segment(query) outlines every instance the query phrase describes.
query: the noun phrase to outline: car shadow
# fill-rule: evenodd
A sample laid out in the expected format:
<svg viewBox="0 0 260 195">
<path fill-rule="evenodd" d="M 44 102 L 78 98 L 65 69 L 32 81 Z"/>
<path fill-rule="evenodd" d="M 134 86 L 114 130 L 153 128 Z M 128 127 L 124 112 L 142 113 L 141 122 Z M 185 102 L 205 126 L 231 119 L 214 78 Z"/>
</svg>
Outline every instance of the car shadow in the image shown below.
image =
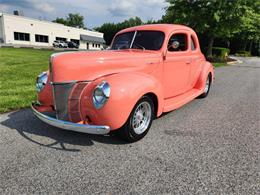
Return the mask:
<svg viewBox="0 0 260 195">
<path fill-rule="evenodd" d="M 25 110 L 20 110 L 9 114 L 6 120 L 2 121 L 1 124 L 11 129 L 15 129 L 22 136 L 26 139 L 38 145 L 59 150 L 62 150 L 74 152 L 81 151 L 78 149 L 72 149 L 66 148 L 65 144 L 68 144 L 76 146 L 93 146 L 95 142 L 104 143 L 104 144 L 123 145 L 128 143 L 118 138 L 115 134 L 105 135 L 93 135 L 64 130 L 48 125 L 41 121 L 34 115 L 30 109 L 23 109 Z M 44 139 L 39 139 L 39 136 L 49 138 L 54 141 L 51 143 L 45 143 Z"/>
</svg>

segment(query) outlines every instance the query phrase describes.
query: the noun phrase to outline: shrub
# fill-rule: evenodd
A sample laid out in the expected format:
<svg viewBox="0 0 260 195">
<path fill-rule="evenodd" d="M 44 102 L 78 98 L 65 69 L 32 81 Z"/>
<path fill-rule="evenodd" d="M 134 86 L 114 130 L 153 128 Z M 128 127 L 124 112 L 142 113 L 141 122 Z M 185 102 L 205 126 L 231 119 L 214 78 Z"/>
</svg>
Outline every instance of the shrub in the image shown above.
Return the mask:
<svg viewBox="0 0 260 195">
<path fill-rule="evenodd" d="M 240 50 L 241 51 L 237 51 L 235 55 L 237 56 L 244 57 L 250 57 L 251 55 L 252 54 L 248 51 Z"/>
<path fill-rule="evenodd" d="M 208 57 L 207 60 L 211 62 L 226 62 L 227 60 L 228 54 L 229 56 L 230 50 L 227 48 L 217 47 L 213 47 L 212 50 L 212 57 Z M 206 47 L 205 49 L 207 49 Z"/>
<path fill-rule="evenodd" d="M 212 52 L 214 58 L 220 58 L 218 59 L 226 60 L 230 52 L 231 51 L 227 48 L 217 47 L 213 47 Z"/>
</svg>

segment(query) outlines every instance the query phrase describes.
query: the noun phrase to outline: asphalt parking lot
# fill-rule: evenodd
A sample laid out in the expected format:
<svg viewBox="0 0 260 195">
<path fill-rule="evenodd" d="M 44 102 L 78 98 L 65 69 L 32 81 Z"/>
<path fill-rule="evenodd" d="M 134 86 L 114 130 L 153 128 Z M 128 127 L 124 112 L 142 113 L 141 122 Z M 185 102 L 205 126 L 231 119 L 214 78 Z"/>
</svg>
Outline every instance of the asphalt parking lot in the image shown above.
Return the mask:
<svg viewBox="0 0 260 195">
<path fill-rule="evenodd" d="M 260 78 L 260 58 L 241 58 L 244 62 L 239 64 L 223 67 L 216 69 L 216 80 L 211 89 L 209 96 L 205 99 L 196 99 L 178 110 L 166 114 L 154 121 L 151 130 L 144 139 L 136 143 L 128 144 L 112 136 L 97 136 L 65 131 L 49 126 L 40 121 L 27 109 L 0 115 L 0 194 L 27 194 L 44 193 L 55 194 L 59 193 L 72 194 L 184 194 L 260 194 Z"/>
</svg>

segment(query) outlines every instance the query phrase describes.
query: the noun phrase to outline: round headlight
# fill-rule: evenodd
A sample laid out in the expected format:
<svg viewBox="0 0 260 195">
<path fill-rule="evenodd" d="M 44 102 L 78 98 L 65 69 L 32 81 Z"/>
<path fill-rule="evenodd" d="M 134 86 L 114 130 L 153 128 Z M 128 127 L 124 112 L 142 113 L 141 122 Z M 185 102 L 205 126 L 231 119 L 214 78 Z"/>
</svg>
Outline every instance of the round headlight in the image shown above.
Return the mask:
<svg viewBox="0 0 260 195">
<path fill-rule="evenodd" d="M 107 101 L 110 95 L 110 88 L 109 84 L 105 81 L 102 82 L 102 83 L 97 86 L 94 90 L 93 95 L 93 103 L 95 107 L 95 108 L 99 109 L 103 107 Z"/>
<path fill-rule="evenodd" d="M 48 76 L 46 72 L 41 73 L 37 78 L 36 83 L 36 90 L 38 93 L 42 91 L 46 84 L 47 84 Z"/>
</svg>

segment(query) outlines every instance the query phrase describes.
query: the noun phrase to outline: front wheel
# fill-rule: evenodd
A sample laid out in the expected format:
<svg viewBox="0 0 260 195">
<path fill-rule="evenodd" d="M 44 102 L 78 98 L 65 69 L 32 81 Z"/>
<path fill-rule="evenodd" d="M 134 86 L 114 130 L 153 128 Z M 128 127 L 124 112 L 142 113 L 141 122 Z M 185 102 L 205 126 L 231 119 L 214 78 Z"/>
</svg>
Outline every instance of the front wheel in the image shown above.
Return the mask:
<svg viewBox="0 0 260 195">
<path fill-rule="evenodd" d="M 199 97 L 200 98 L 206 98 L 207 97 L 210 90 L 211 84 L 211 74 L 209 74 L 205 83 L 204 91 L 203 92 Z"/>
<path fill-rule="evenodd" d="M 150 128 L 153 120 L 154 118 L 154 104 L 151 98 L 147 96 L 143 96 L 137 103 L 131 113 L 127 121 L 124 125 L 119 131 L 120 134 L 122 138 L 129 142 L 133 142 L 137 141 L 141 139 L 146 135 Z"/>
</svg>

